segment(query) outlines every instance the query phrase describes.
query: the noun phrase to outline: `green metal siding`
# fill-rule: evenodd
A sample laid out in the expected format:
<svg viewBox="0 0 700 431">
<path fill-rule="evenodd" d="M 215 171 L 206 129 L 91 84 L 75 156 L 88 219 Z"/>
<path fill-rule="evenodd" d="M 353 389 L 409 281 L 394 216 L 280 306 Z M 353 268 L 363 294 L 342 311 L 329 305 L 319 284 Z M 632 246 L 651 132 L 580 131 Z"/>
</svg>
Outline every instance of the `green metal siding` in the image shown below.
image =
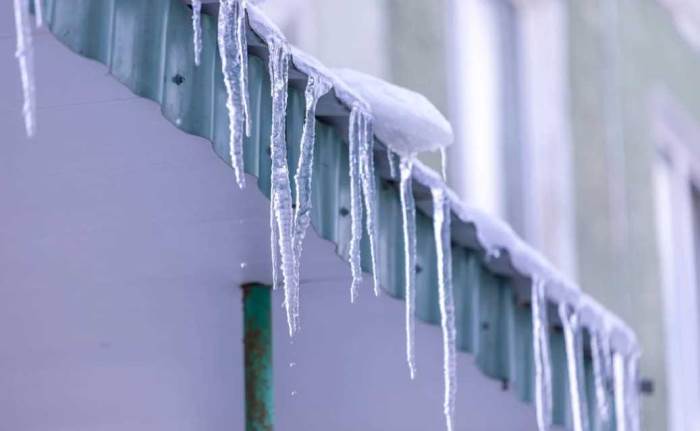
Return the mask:
<svg viewBox="0 0 700 431">
<path fill-rule="evenodd" d="M 135 93 L 160 103 L 163 116 L 183 131 L 209 139 L 217 155 L 229 165 L 228 126 L 224 87 L 217 50 L 216 21 L 209 16 L 203 16 L 203 49 L 201 66 L 194 67 L 190 10 L 177 0 L 46 0 L 49 28 L 63 43 L 76 52 L 105 64 L 112 75 Z M 482 249 L 464 247 L 453 242 L 453 275 L 456 299 L 459 350 L 474 354 L 478 366 L 487 376 L 500 380 L 524 401 L 532 401 L 533 375 L 530 302 L 512 286 L 526 282 L 522 276 L 495 273 L 487 267 Z M 319 117 L 314 150 L 312 226 L 319 235 L 336 244 L 338 256 L 347 257 L 350 237 L 348 157 L 346 140 L 337 127 L 328 124 L 327 118 Z M 379 278 L 384 292 L 396 298 L 403 298 L 403 239 L 400 205 L 397 183 L 378 170 L 379 269 Z M 265 59 L 252 53 L 249 62 L 249 82 L 253 130 L 245 145 L 245 167 L 247 173 L 256 177 L 259 190 L 269 198 L 271 98 Z M 417 209 L 417 317 L 434 325 L 439 322 L 436 261 L 432 221 L 430 215 Z M 569 424 L 565 351 L 561 331 L 555 327 L 551 332 L 555 424 Z M 298 149 L 304 117 L 304 94 L 297 88 L 290 86 L 287 116 L 287 137 L 290 170 L 295 170 L 299 154 Z M 363 270 L 370 271 L 368 241 L 363 238 Z M 415 190 L 417 207 L 431 198 L 419 186 Z M 589 406 L 594 404 L 590 371 L 586 378 Z M 453 220 L 453 230 L 466 228 L 462 222 Z M 236 187 L 233 177 L 221 187 Z M 377 160 L 385 153 L 376 153 Z"/>
</svg>

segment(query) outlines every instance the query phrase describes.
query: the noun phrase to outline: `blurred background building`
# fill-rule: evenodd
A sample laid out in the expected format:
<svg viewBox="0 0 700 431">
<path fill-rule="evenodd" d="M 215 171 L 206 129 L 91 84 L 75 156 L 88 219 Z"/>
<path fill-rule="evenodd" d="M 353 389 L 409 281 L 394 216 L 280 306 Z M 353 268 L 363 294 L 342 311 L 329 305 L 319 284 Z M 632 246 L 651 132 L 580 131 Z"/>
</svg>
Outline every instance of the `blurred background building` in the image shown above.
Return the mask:
<svg viewBox="0 0 700 431">
<path fill-rule="evenodd" d="M 700 430 L 700 331 L 697 263 L 700 259 L 700 4 L 695 0 L 604 0 L 582 1 L 544 0 L 359 0 L 353 2 L 320 0 L 269 0 L 264 7 L 293 42 L 333 67 L 354 67 L 425 94 L 452 122 L 458 139 L 448 152 L 448 181 L 465 201 L 507 219 L 518 232 L 593 295 L 635 327 L 642 346 L 643 425 L 646 430 Z M 428 155 L 424 161 L 437 168 L 439 157 Z"/>
</svg>

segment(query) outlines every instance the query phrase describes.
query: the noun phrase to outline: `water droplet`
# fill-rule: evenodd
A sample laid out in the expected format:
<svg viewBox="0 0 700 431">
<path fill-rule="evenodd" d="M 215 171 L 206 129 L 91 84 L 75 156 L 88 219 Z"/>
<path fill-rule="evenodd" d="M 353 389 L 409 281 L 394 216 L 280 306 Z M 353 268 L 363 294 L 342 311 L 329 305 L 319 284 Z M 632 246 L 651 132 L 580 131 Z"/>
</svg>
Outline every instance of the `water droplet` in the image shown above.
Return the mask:
<svg viewBox="0 0 700 431">
<path fill-rule="evenodd" d="M 243 269 L 245 269 L 247 267 L 247 263 L 245 262 L 241 262 L 240 264 L 240 268 Z"/>
<path fill-rule="evenodd" d="M 181 118 L 177 118 L 175 122 L 178 126 L 182 124 L 182 122 Z"/>
<path fill-rule="evenodd" d="M 296 363 L 294 362 L 290 362 L 289 365 L 290 368 L 292 368 L 296 366 Z"/>
<path fill-rule="evenodd" d="M 291 396 L 293 397 L 297 395 L 297 391 L 291 391 Z"/>
</svg>

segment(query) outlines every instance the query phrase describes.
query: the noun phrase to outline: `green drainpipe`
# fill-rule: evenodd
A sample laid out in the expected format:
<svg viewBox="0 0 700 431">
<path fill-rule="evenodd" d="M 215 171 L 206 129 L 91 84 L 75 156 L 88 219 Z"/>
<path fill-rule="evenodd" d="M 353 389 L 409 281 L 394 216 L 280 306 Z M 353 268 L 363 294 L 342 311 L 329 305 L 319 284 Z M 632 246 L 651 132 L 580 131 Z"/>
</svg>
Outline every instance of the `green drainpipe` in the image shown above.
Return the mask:
<svg viewBox="0 0 700 431">
<path fill-rule="evenodd" d="M 273 393 L 272 336 L 271 303 L 271 287 L 262 284 L 253 283 L 243 285 L 244 331 L 245 400 L 246 422 L 246 431 L 273 431 L 273 418 L 274 412 Z"/>
</svg>

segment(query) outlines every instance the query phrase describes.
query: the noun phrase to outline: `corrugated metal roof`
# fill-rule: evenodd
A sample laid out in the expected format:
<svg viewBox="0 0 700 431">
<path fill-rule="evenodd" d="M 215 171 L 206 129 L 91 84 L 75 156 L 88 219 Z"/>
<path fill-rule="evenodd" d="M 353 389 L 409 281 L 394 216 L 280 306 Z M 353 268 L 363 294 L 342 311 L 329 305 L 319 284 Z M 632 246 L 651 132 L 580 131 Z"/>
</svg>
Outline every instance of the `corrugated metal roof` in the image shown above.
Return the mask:
<svg viewBox="0 0 700 431">
<path fill-rule="evenodd" d="M 183 131 L 209 139 L 219 157 L 229 163 L 228 122 L 225 100 L 226 96 L 217 49 L 215 21 L 206 15 L 202 20 L 204 41 L 201 66 L 195 68 L 192 50 L 192 34 L 189 9 L 177 0 L 74 0 L 70 2 L 47 0 L 48 27 L 63 43 L 76 52 L 106 64 L 111 74 L 137 94 L 160 103 L 163 116 Z M 533 392 L 532 327 L 528 293 L 530 280 L 515 271 L 506 252 L 496 259 L 489 259 L 475 232 L 475 228 L 455 218 L 453 222 L 453 275 L 457 312 L 458 348 L 474 355 L 478 365 L 486 375 L 502 381 L 524 401 L 531 401 Z M 350 237 L 348 155 L 346 141 L 348 112 L 328 94 L 319 106 L 314 157 L 312 226 L 322 237 L 335 243 L 340 256 L 347 257 Z M 270 189 L 270 122 L 271 104 L 265 45 L 251 33 L 250 38 L 249 84 L 253 123 L 252 135 L 245 142 L 245 171 L 256 177 L 259 190 L 268 197 Z M 377 157 L 380 280 L 383 289 L 392 296 L 402 299 L 404 282 L 401 213 L 397 183 L 392 180 L 384 157 Z M 414 188 L 417 210 L 417 317 L 436 325 L 439 321 L 436 257 L 431 216 L 431 197 L 427 185 L 415 182 Z M 555 327 L 550 336 L 554 390 L 554 423 L 569 425 L 569 397 L 564 343 L 561 331 Z M 304 118 L 304 75 L 296 71 L 291 73 L 287 121 L 287 135 L 290 171 L 297 164 L 298 149 Z M 585 361 L 586 387 L 590 417 L 596 416 L 592 366 L 588 357 Z M 369 272 L 369 241 L 363 237 L 362 265 Z"/>
</svg>

